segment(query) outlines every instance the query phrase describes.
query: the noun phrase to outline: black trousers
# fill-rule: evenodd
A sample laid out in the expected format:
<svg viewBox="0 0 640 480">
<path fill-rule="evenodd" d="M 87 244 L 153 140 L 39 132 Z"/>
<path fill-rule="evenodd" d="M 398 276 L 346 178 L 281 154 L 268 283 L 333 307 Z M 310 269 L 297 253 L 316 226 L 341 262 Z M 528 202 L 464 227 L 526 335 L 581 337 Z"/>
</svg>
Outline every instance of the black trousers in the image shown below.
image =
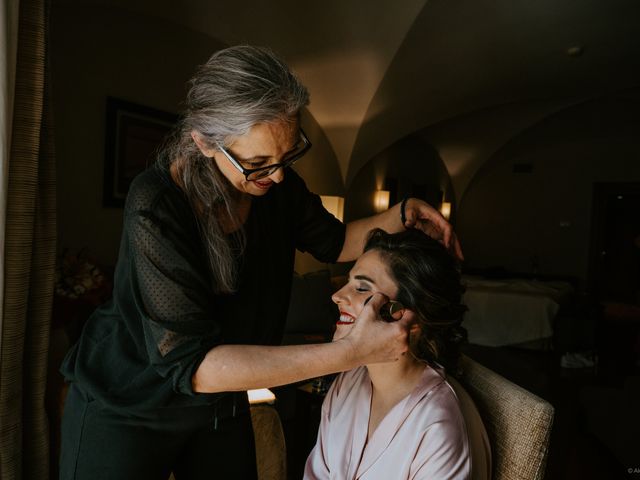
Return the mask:
<svg viewBox="0 0 640 480">
<path fill-rule="evenodd" d="M 248 402 L 235 393 L 235 401 L 230 397 L 222 399 L 217 407 L 163 408 L 140 417 L 123 415 L 105 407 L 99 402 L 89 397 L 79 386 L 72 384 L 66 399 L 62 423 L 62 443 L 60 465 L 60 480 L 166 480 L 172 471 L 177 480 L 222 479 L 240 479 L 255 480 L 257 476 L 254 439 Z"/>
</svg>

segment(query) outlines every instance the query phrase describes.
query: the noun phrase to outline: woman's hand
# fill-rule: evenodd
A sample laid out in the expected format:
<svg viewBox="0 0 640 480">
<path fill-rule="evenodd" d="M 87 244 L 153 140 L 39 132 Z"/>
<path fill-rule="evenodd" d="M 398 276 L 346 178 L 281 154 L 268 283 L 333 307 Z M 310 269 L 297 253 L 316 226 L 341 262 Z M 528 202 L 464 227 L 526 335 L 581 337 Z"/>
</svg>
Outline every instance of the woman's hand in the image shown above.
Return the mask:
<svg viewBox="0 0 640 480">
<path fill-rule="evenodd" d="M 440 242 L 451 251 L 458 260 L 464 260 L 460 244 L 451 224 L 435 209 L 430 205 L 422 200 L 414 198 L 407 198 L 405 205 L 405 228 L 415 228 L 420 230 L 432 238 Z"/>
<path fill-rule="evenodd" d="M 402 204 L 398 203 L 391 208 L 376 215 L 352 221 L 347 224 L 344 245 L 336 262 L 354 261 L 361 255 L 370 231 L 375 228 L 380 228 L 389 233 L 394 233 L 406 228 L 416 228 L 443 244 L 459 261 L 464 259 L 460 244 L 450 223 L 435 209 L 427 203 L 419 199 L 409 197 L 404 203 L 405 222 L 403 226 L 401 221 Z"/>
<path fill-rule="evenodd" d="M 412 312 L 405 309 L 401 319 L 394 322 L 386 322 L 379 315 L 380 308 L 389 300 L 384 294 L 376 293 L 365 306 L 353 325 L 347 327 L 350 331 L 337 341 L 349 344 L 351 348 L 354 362 L 358 365 L 397 361 L 408 349 L 408 337 L 409 327 L 412 322 Z"/>
</svg>

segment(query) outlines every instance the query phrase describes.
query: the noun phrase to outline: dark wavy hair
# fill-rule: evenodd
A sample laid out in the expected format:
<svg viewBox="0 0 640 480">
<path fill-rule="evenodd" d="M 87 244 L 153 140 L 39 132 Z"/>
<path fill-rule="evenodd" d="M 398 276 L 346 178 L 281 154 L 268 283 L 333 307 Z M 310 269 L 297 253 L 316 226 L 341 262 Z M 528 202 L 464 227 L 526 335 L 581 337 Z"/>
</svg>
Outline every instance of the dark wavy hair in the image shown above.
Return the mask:
<svg viewBox="0 0 640 480">
<path fill-rule="evenodd" d="M 416 313 L 421 333 L 411 337 L 410 350 L 416 358 L 432 365 L 438 364 L 444 366 L 448 372 L 454 375 L 458 374 L 458 363 L 461 345 L 467 340 L 466 331 L 461 325 L 466 306 L 461 303 L 464 288 L 461 283 L 458 263 L 442 244 L 415 229 L 409 229 L 398 233 L 390 234 L 380 229 L 374 229 L 369 234 L 364 251 L 374 250 L 378 252 L 386 263 L 390 274 L 398 287 L 397 300 Z"/>
</svg>

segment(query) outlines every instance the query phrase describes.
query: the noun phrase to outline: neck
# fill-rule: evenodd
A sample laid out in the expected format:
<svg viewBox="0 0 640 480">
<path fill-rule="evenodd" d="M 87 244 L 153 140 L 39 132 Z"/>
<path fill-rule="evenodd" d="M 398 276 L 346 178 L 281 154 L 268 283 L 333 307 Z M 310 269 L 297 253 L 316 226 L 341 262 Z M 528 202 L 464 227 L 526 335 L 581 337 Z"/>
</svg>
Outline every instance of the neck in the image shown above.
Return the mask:
<svg viewBox="0 0 640 480">
<path fill-rule="evenodd" d="M 369 376 L 372 383 L 373 393 L 379 398 L 389 402 L 398 401 L 410 393 L 416 386 L 426 366 L 425 364 L 417 360 L 409 353 L 396 362 L 367 365 Z"/>
<path fill-rule="evenodd" d="M 224 204 L 214 205 L 215 213 L 221 227 L 224 233 L 228 234 L 238 230 L 243 226 L 248 217 L 252 201 L 251 195 L 245 192 L 241 192 L 229 184 L 228 195 L 228 199 L 231 203 L 233 212 L 230 217 Z M 191 198 L 196 215 L 202 218 L 205 214 L 205 208 L 201 202 L 196 198 L 192 198 L 185 186 L 182 180 L 182 160 L 180 159 L 171 164 L 169 168 L 171 178 L 176 185 Z"/>
</svg>

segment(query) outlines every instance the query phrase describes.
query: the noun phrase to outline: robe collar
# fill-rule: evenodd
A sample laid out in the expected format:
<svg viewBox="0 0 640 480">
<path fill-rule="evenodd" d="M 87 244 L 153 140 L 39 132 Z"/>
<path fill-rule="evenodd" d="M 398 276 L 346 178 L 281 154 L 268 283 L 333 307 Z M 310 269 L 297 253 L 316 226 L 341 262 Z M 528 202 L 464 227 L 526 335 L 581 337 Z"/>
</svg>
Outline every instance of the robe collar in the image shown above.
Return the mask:
<svg viewBox="0 0 640 480">
<path fill-rule="evenodd" d="M 368 372 L 363 379 L 364 385 L 363 392 L 366 408 L 359 409 L 355 412 L 356 418 L 356 425 L 364 425 L 365 428 L 357 429 L 357 434 L 352 444 L 351 457 L 348 470 L 352 473 L 353 467 L 358 466 L 354 475 L 347 478 L 359 478 L 371 468 L 387 448 L 411 413 L 421 400 L 428 395 L 439 385 L 445 381 L 444 370 L 426 366 L 419 381 L 411 393 L 398 402 L 387 414 L 382 420 L 367 443 L 367 434 L 371 408 L 372 392 L 372 387 Z"/>
</svg>

